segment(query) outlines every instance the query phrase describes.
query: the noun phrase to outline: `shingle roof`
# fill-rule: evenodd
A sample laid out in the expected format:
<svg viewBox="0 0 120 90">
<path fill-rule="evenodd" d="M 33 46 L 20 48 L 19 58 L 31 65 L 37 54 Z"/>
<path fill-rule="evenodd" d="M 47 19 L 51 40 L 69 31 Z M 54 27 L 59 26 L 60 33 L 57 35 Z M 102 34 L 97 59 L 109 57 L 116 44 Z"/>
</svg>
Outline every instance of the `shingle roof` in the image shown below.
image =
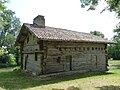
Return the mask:
<svg viewBox="0 0 120 90">
<path fill-rule="evenodd" d="M 111 43 L 115 43 L 113 42 L 108 40 L 97 36 L 93 35 L 89 33 L 86 33 L 74 31 L 65 29 L 57 28 L 49 27 L 45 26 L 45 28 L 41 28 L 34 26 L 36 25 L 30 24 L 24 24 L 23 26 L 27 27 L 28 30 L 32 33 L 39 39 L 43 40 L 47 40 L 62 41 L 67 41 L 82 42 L 87 42 L 102 43 L 107 43 L 105 44 Z M 18 38 L 20 38 L 20 34 L 19 36 Z M 15 41 L 17 42 L 18 39 Z"/>
<path fill-rule="evenodd" d="M 80 42 L 78 41 L 82 42 L 80 41 L 87 42 L 92 42 L 107 43 L 113 43 L 113 42 L 103 38 L 93 35 L 89 33 L 86 33 L 74 31 L 65 29 L 58 28 L 48 27 L 47 26 L 44 28 L 35 27 L 33 24 L 25 24 L 26 28 L 27 26 L 31 32 L 35 34 L 33 35 L 35 35 L 40 39 L 47 40 L 51 40 L 66 41 L 75 41 Z"/>
</svg>

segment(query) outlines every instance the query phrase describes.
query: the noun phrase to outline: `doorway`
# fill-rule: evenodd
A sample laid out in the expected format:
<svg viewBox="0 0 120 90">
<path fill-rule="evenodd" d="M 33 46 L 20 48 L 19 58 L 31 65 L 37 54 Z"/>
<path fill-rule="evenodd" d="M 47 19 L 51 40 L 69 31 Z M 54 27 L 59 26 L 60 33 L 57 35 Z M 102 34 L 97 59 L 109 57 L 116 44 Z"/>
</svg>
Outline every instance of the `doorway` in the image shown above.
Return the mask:
<svg viewBox="0 0 120 90">
<path fill-rule="evenodd" d="M 25 66 L 24 67 L 26 71 L 27 65 L 28 57 L 28 53 L 25 57 Z"/>
<path fill-rule="evenodd" d="M 93 55 L 92 60 L 92 62 L 96 69 L 98 66 L 98 62 L 97 55 Z"/>
<path fill-rule="evenodd" d="M 71 71 L 72 69 L 72 55 L 68 55 L 67 57 L 66 55 L 66 61 L 65 64 L 66 62 L 65 67 L 65 71 Z"/>
</svg>

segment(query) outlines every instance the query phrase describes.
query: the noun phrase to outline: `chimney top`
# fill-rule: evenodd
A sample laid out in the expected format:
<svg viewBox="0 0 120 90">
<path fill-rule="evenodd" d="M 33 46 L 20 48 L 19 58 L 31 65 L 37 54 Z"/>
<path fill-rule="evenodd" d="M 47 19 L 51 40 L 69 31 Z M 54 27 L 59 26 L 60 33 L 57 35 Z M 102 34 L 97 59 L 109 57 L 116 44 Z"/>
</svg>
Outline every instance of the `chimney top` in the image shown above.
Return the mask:
<svg viewBox="0 0 120 90">
<path fill-rule="evenodd" d="M 45 20 L 44 16 L 40 15 L 39 15 L 33 19 L 33 24 L 35 24 L 37 26 L 41 28 L 45 28 Z"/>
</svg>

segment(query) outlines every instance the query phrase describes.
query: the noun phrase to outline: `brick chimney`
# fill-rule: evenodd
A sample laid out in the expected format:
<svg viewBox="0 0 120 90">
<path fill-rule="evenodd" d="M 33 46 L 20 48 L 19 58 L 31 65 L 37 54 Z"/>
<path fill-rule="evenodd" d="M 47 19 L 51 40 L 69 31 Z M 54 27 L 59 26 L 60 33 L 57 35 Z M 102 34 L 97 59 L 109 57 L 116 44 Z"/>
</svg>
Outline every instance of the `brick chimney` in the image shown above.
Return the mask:
<svg viewBox="0 0 120 90">
<path fill-rule="evenodd" d="M 33 24 L 41 28 L 45 28 L 45 20 L 44 16 L 40 15 L 39 15 L 33 19 Z"/>
</svg>

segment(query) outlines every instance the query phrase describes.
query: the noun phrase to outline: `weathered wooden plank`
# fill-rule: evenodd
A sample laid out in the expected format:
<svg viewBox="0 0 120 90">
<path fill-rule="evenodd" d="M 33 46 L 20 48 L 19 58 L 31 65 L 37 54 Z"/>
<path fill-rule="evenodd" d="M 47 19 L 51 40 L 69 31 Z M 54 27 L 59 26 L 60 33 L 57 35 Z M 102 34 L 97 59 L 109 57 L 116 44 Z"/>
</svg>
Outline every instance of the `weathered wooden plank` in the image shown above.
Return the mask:
<svg viewBox="0 0 120 90">
<path fill-rule="evenodd" d="M 24 45 L 24 52 L 25 56 L 26 54 L 30 55 L 28 62 L 27 68 L 30 70 L 37 72 L 40 71 L 43 73 L 48 73 L 64 71 L 70 71 L 70 65 L 72 66 L 72 70 L 86 70 L 100 68 L 104 69 L 106 65 L 105 60 L 105 51 L 104 49 L 105 45 L 103 44 L 87 43 L 71 42 L 67 42 L 49 41 L 39 40 L 35 39 L 31 36 L 28 38 L 30 39 L 29 42 Z M 39 60 L 35 62 L 35 58 L 34 53 L 37 52 L 38 52 L 38 59 Z M 60 57 L 60 63 L 57 62 L 58 57 Z M 67 57 L 67 56 L 71 56 L 71 60 L 70 61 Z M 42 52 L 43 53 L 39 53 L 40 52 Z M 71 64 L 70 62 L 71 61 Z"/>
</svg>

